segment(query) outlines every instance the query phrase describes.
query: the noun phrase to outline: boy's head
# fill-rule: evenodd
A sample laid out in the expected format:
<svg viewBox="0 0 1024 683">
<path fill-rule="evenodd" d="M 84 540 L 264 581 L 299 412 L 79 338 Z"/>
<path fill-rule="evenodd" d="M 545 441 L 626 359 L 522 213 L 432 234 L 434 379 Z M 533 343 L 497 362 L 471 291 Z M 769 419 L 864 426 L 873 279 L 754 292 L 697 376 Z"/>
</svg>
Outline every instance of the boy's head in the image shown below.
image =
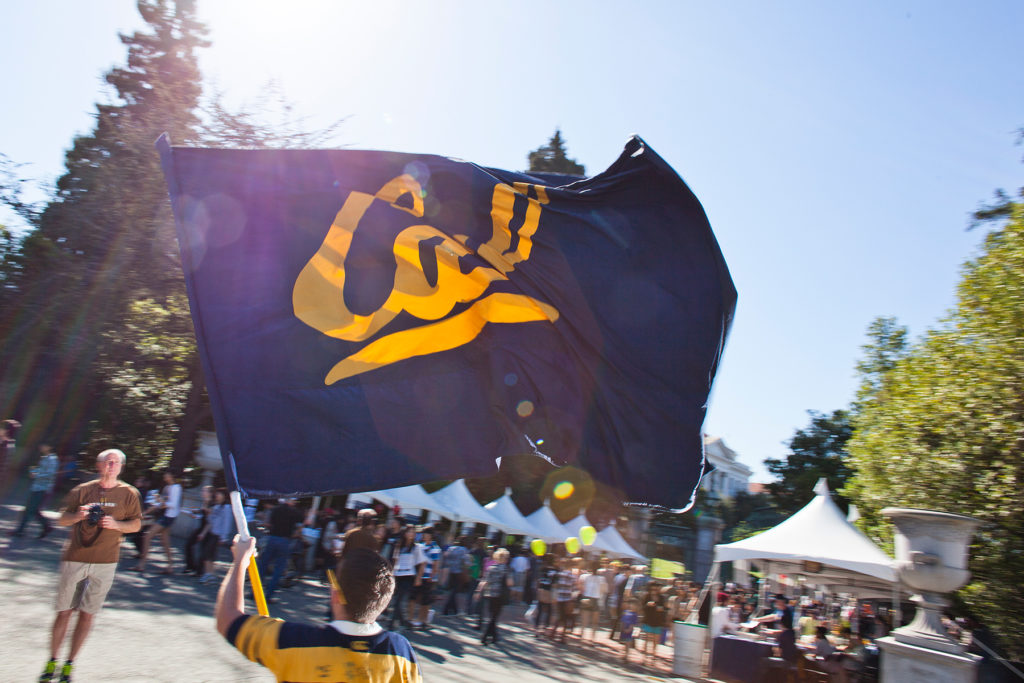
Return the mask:
<svg viewBox="0 0 1024 683">
<path fill-rule="evenodd" d="M 373 623 L 388 605 L 394 590 L 394 579 L 388 563 L 377 553 L 366 548 L 353 548 L 338 562 L 336 570 L 338 584 L 349 620 L 359 623 Z"/>
</svg>

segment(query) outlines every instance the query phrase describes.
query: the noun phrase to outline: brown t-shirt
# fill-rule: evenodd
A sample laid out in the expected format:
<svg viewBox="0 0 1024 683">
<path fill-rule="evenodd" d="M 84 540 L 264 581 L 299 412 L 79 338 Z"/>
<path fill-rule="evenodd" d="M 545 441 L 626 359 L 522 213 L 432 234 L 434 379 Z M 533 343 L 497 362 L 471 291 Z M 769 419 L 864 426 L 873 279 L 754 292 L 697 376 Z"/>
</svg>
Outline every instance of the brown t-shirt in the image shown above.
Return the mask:
<svg viewBox="0 0 1024 683">
<path fill-rule="evenodd" d="M 64 508 L 67 513 L 76 513 L 82 505 L 100 504 L 106 514 L 119 521 L 140 519 L 142 514 L 138 490 L 119 479 L 111 489 L 102 489 L 99 479 L 76 486 L 71 490 L 65 500 Z M 118 559 L 121 539 L 123 535 L 120 531 L 102 528 L 99 524 L 91 526 L 87 519 L 74 524 L 64 549 L 62 560 L 69 561 L 101 564 L 116 563 Z"/>
</svg>

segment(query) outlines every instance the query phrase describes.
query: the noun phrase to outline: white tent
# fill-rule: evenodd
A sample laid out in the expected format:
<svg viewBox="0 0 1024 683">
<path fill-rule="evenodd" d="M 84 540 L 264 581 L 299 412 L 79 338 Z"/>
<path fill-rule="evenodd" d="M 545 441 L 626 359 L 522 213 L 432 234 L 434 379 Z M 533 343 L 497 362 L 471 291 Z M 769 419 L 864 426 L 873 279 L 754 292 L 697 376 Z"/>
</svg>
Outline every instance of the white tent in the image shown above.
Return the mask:
<svg viewBox="0 0 1024 683">
<path fill-rule="evenodd" d="M 891 559 L 849 522 L 832 499 L 826 481 L 823 477 L 815 487 L 816 497 L 799 511 L 775 527 L 744 540 L 715 546 L 714 563 L 735 560 L 759 560 L 770 562 L 771 572 L 805 576 L 805 582 L 827 587 L 834 592 L 853 592 L 865 597 L 870 595 L 885 596 L 890 595 L 897 578 Z"/>
<path fill-rule="evenodd" d="M 423 509 L 440 514 L 445 517 L 453 518 L 454 513 L 446 508 L 442 503 L 434 499 L 419 485 L 411 485 L 403 487 L 353 494 L 359 500 L 377 499 L 389 507 L 399 506 L 403 508 L 416 509 Z"/>
<path fill-rule="evenodd" d="M 506 488 L 503 496 L 487 504 L 483 507 L 503 524 L 502 529 L 507 533 L 522 535 L 533 538 L 541 536 L 521 513 L 511 498 L 511 488 Z"/>
<path fill-rule="evenodd" d="M 500 529 L 504 529 L 504 524 L 487 510 L 480 505 L 468 490 L 463 479 L 459 479 L 428 496 L 436 502 L 450 512 L 441 512 L 444 516 L 456 522 L 482 523 L 486 525 Z"/>
<path fill-rule="evenodd" d="M 599 552 L 602 551 L 610 555 L 617 556 L 621 555 L 620 551 L 612 546 L 603 539 L 596 536 L 594 542 L 588 546 L 584 545 L 581 537 L 580 539 L 580 530 L 585 526 L 592 526 L 586 517 L 584 510 L 581 509 L 579 515 L 562 525 L 570 536 L 574 536 L 579 539 L 582 547 L 587 550 Z"/>
<path fill-rule="evenodd" d="M 564 543 L 567 538 L 572 535 L 565 528 L 550 509 L 549 505 L 549 501 L 545 500 L 544 504 L 525 518 L 537 532 L 539 537 L 550 543 Z"/>
<path fill-rule="evenodd" d="M 603 544 L 612 548 L 620 557 L 633 558 L 645 561 L 648 559 L 629 545 L 617 530 L 613 524 L 609 524 L 606 528 L 598 532 L 598 540 Z"/>
</svg>

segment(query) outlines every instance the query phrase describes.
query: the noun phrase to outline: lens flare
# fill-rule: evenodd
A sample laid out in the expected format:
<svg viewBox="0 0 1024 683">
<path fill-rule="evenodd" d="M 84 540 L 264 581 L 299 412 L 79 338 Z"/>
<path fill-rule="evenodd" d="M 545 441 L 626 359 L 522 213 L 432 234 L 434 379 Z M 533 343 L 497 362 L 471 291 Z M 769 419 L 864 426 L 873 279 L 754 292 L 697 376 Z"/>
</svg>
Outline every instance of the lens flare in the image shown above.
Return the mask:
<svg viewBox="0 0 1024 683">
<path fill-rule="evenodd" d="M 575 487 L 570 481 L 564 481 L 557 484 L 554 488 L 553 493 L 556 499 L 563 500 L 569 498 L 573 494 Z"/>
<path fill-rule="evenodd" d="M 534 404 L 528 400 L 524 400 L 519 402 L 516 408 L 517 414 L 521 417 L 529 417 L 534 411 Z"/>
</svg>

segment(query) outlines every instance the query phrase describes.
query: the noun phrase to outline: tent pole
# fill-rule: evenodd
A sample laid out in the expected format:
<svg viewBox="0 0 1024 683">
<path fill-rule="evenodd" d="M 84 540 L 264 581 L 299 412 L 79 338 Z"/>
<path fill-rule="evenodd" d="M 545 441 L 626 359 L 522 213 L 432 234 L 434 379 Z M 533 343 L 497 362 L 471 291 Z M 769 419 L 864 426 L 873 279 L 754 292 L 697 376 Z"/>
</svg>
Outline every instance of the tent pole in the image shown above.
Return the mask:
<svg viewBox="0 0 1024 683">
<path fill-rule="evenodd" d="M 258 614 L 262 616 L 270 616 L 256 563 L 256 557 L 255 552 L 250 558 L 248 573 Z M 246 543 L 250 537 L 240 491 L 230 491 L 230 501 L 238 532 L 239 540 Z"/>
<path fill-rule="evenodd" d="M 686 623 L 696 624 L 699 623 L 699 616 L 700 608 L 709 593 L 715 586 L 719 584 L 720 562 L 713 562 L 711 570 L 699 594 L 695 609 L 687 616 Z"/>
<path fill-rule="evenodd" d="M 758 604 L 756 608 L 755 614 L 760 615 L 760 614 L 767 602 L 768 589 L 770 581 L 770 560 L 765 560 L 763 573 L 758 598 Z"/>
</svg>

